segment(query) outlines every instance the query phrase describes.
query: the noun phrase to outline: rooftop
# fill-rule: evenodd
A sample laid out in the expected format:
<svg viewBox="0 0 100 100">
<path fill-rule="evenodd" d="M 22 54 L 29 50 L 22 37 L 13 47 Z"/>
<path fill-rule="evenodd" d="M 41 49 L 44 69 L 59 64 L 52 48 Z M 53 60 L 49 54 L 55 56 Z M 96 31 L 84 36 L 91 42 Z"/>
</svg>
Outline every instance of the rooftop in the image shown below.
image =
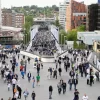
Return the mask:
<svg viewBox="0 0 100 100">
<path fill-rule="evenodd" d="M 2 31 L 13 31 L 18 32 L 22 30 L 22 28 L 18 28 L 6 26 L 2 26 L 1 29 L 2 27 Z"/>
</svg>

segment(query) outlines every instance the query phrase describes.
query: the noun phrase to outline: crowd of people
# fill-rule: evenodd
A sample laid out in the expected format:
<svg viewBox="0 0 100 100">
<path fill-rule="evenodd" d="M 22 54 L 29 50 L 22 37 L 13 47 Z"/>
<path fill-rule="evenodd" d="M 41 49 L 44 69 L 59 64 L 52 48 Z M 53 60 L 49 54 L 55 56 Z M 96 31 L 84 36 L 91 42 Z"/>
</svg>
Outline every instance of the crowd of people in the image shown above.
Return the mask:
<svg viewBox="0 0 100 100">
<path fill-rule="evenodd" d="M 79 81 L 79 76 L 84 77 L 86 77 L 87 81 L 86 84 L 91 86 L 94 84 L 95 75 L 97 80 L 98 81 L 99 81 L 99 77 L 97 73 L 96 76 L 95 73 L 93 69 L 89 64 L 87 61 L 87 58 L 90 52 L 89 51 L 75 50 L 70 50 L 69 49 L 68 54 L 64 55 L 66 56 L 56 58 L 55 61 L 55 68 L 51 67 L 48 68 L 47 79 L 51 80 L 52 78 L 54 79 L 58 79 L 58 77 L 61 77 L 61 79 L 59 81 L 57 85 L 57 89 L 59 96 L 61 93 L 66 94 L 67 84 L 69 85 L 69 89 L 71 92 L 73 85 L 75 90 L 73 100 L 79 100 L 79 93 L 80 95 L 78 88 L 77 90 L 77 86 L 80 80 Z M 37 72 L 37 77 L 31 75 L 33 74 L 29 71 L 28 73 L 27 70 L 27 64 L 30 64 L 31 59 L 28 56 L 27 60 L 25 56 L 22 56 L 20 61 L 20 57 L 19 52 L 16 52 L 17 49 L 13 50 L 11 50 L 5 51 L 0 54 L 1 62 L 0 66 L 1 68 L 1 76 L 5 84 L 6 83 L 7 83 L 8 91 L 12 91 L 13 96 L 7 100 L 13 100 L 22 99 L 22 93 L 25 99 L 26 100 L 28 99 L 29 93 L 28 89 L 22 90 L 22 89 L 19 76 L 17 73 L 17 71 L 20 71 L 22 78 L 23 79 L 24 79 L 24 75 L 27 74 L 27 79 L 29 83 L 31 79 L 32 81 L 32 87 L 35 88 L 35 82 L 37 86 L 40 86 L 40 81 L 41 77 L 40 72 L 42 68 L 43 70 L 43 64 L 41 61 L 41 59 L 37 59 L 37 58 L 34 60 Z M 67 74 L 68 72 L 69 74 L 69 79 L 67 83 L 62 77 L 62 70 L 65 70 Z M 49 94 L 49 99 L 52 99 L 53 89 L 54 88 L 51 84 L 48 88 Z M 32 100 L 35 100 L 36 95 L 35 91 L 32 91 L 31 96 Z M 88 94 L 87 96 L 86 93 L 85 93 L 82 98 L 82 100 L 89 100 Z M 9 54 L 13 56 L 9 59 L 8 54 L 9 56 Z M 18 70 L 18 66 L 20 66 L 20 70 Z M 19 60 L 20 62 L 20 64 L 18 64 L 18 62 Z M 63 63 L 65 65 L 62 67 Z M 99 100 L 100 100 L 99 96 L 98 99 Z M 0 99 L 3 100 L 3 98 Z M 7 60 L 8 58 L 9 60 Z M 9 61 L 9 63 L 7 62 Z"/>
<path fill-rule="evenodd" d="M 53 53 L 57 51 L 55 39 L 53 39 L 52 35 L 49 31 L 43 30 L 38 32 L 33 40 L 31 49 L 29 50 L 34 53 L 37 52 L 40 54 L 38 55 L 46 55 L 51 56 L 55 54 Z"/>
</svg>

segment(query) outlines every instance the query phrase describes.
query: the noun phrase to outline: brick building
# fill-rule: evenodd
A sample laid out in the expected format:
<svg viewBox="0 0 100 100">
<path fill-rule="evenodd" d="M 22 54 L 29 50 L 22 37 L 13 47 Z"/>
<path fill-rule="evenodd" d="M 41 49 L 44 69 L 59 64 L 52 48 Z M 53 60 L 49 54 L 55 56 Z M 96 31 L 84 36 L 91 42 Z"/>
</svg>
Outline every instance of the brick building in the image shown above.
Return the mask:
<svg viewBox="0 0 100 100">
<path fill-rule="evenodd" d="M 86 24 L 86 13 L 87 9 L 85 4 L 84 3 L 80 3 L 73 0 L 71 0 L 69 6 L 67 6 L 66 15 L 66 30 L 70 30 L 75 28 L 79 26 L 84 24 L 85 26 Z"/>
<path fill-rule="evenodd" d="M 12 14 L 11 10 L 2 10 L 2 25 L 5 26 L 12 26 Z"/>
<path fill-rule="evenodd" d="M 18 13 L 14 12 L 9 9 L 4 10 L 6 9 L 2 10 L 2 24 L 3 26 L 7 26 L 19 28 L 22 28 L 25 22 L 25 18 L 23 13 Z"/>
</svg>

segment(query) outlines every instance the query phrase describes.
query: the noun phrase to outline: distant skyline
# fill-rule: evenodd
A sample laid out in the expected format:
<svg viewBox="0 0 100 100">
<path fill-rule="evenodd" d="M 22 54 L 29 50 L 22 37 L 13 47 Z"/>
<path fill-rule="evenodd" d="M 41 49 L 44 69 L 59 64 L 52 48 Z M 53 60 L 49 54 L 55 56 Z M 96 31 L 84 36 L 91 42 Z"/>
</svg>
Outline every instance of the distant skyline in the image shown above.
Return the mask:
<svg viewBox="0 0 100 100">
<path fill-rule="evenodd" d="M 11 8 L 11 6 L 17 6 L 15 7 L 23 6 L 27 6 L 28 4 L 28 6 L 32 5 L 36 5 L 40 7 L 49 6 L 55 5 L 59 6 L 59 3 L 65 1 L 63 0 L 1 0 L 2 6 L 1 4 L 2 8 L 6 7 L 4 8 Z M 97 3 L 98 0 L 74 0 L 79 2 L 83 1 L 86 3 L 84 4 L 90 5 L 88 4 Z"/>
</svg>

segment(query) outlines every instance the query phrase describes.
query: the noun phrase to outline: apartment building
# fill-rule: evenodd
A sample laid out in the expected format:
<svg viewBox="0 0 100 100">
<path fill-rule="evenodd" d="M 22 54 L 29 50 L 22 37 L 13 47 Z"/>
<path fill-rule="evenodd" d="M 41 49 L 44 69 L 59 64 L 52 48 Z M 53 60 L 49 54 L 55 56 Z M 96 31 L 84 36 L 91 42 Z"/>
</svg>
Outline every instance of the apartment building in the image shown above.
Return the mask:
<svg viewBox="0 0 100 100">
<path fill-rule="evenodd" d="M 60 3 L 59 6 L 59 22 L 61 26 L 65 29 L 66 16 L 66 9 L 69 4 L 70 0 L 66 0 L 66 1 Z"/>
<path fill-rule="evenodd" d="M 5 26 L 12 26 L 12 11 L 8 9 L 9 10 L 2 10 L 2 25 Z"/>
<path fill-rule="evenodd" d="M 86 5 L 82 2 L 78 2 L 73 0 L 71 0 L 68 6 L 67 5 L 66 14 L 66 31 L 69 30 L 74 29 L 81 25 L 86 25 L 86 13 L 87 9 Z"/>
<path fill-rule="evenodd" d="M 100 4 L 92 4 L 88 6 L 87 19 L 87 23 L 86 27 L 88 31 L 100 30 Z"/>
<path fill-rule="evenodd" d="M 9 9 L 4 10 L 6 9 L 2 10 L 2 24 L 3 26 L 7 26 L 19 28 L 23 28 L 23 26 L 25 22 L 25 18 L 23 13 L 17 13 L 13 11 L 12 11 Z"/>
</svg>

